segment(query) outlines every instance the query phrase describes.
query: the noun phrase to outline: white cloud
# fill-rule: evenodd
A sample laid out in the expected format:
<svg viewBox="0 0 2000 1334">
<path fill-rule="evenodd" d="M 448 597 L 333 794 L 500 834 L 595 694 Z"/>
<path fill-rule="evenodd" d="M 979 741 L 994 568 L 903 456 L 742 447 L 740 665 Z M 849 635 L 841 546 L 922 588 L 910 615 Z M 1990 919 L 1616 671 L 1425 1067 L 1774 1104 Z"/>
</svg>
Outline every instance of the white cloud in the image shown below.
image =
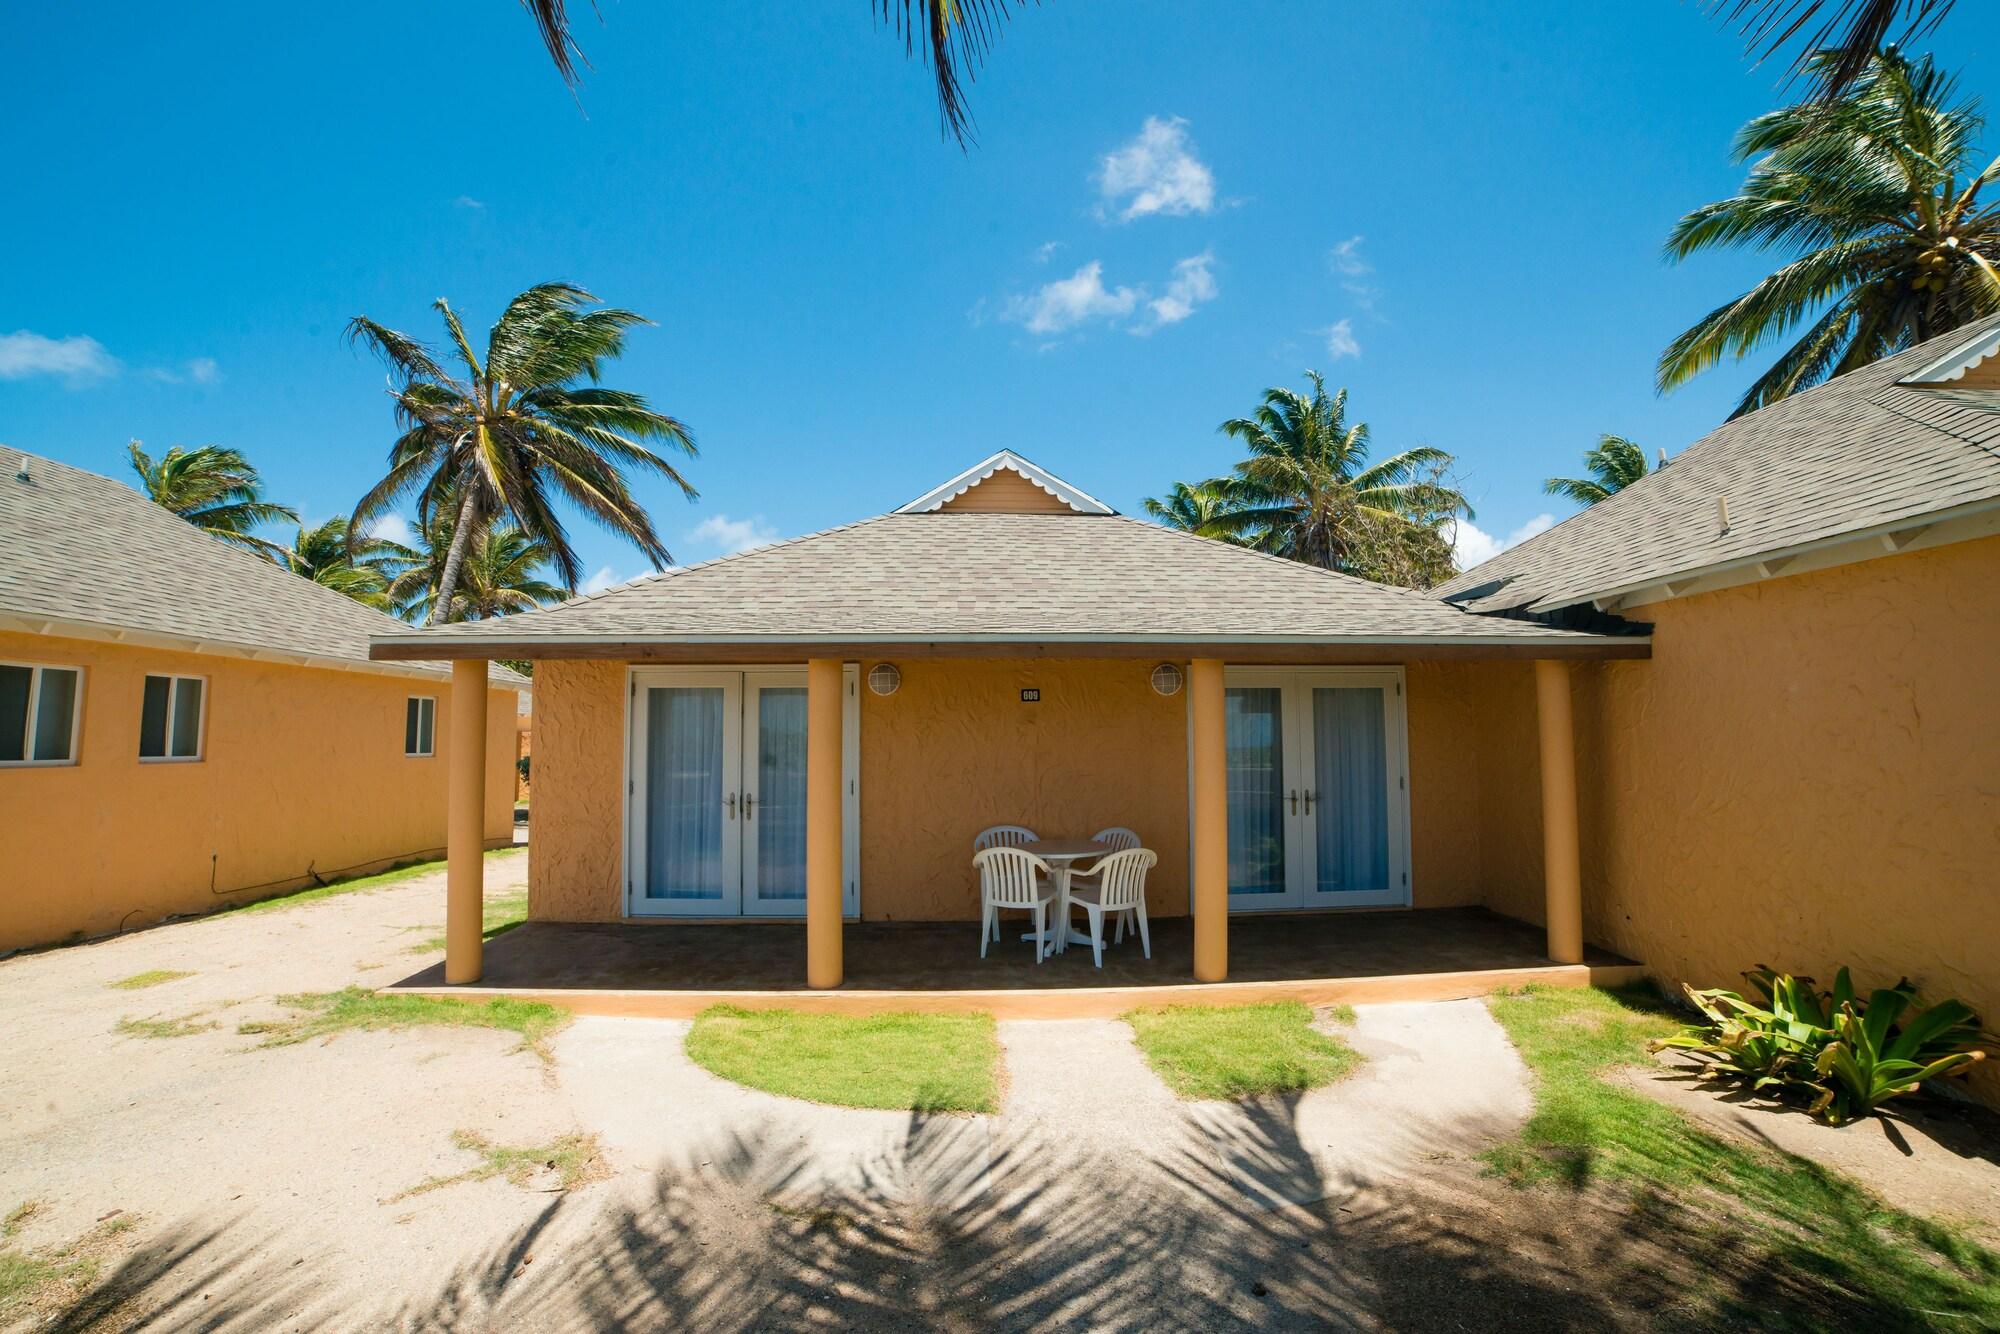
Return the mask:
<svg viewBox="0 0 2000 1334">
<path fill-rule="evenodd" d="M 607 565 L 601 567 L 584 581 L 577 591 L 579 595 L 589 595 L 636 583 L 649 577 L 653 572 L 643 570 L 631 575 L 620 575 L 611 567 Z"/>
<path fill-rule="evenodd" d="M 1162 326 L 1177 323 L 1189 317 L 1197 306 L 1215 298 L 1219 289 L 1211 270 L 1214 259 L 1212 251 L 1178 260 L 1163 295 L 1147 303 L 1151 316 L 1149 321 L 1131 329 L 1134 334 L 1146 334 Z"/>
<path fill-rule="evenodd" d="M 1034 262 L 1038 264 L 1046 263 L 1054 254 L 1058 250 L 1062 248 L 1063 243 L 1058 241 L 1048 241 L 1037 247 L 1034 253 Z"/>
<path fill-rule="evenodd" d="M 0 335 L 0 380 L 18 380 L 40 375 L 61 377 L 73 386 L 117 375 L 120 363 L 96 339 L 80 335 L 53 339 L 22 329 L 12 334 Z"/>
<path fill-rule="evenodd" d="M 1341 280 L 1341 286 L 1364 312 L 1372 312 L 1381 292 L 1369 279 L 1375 270 L 1360 252 L 1365 238 L 1358 234 L 1334 245 L 1327 253 L 1327 265 Z"/>
<path fill-rule="evenodd" d="M 147 367 L 143 373 L 146 378 L 162 383 L 171 384 L 192 383 L 206 385 L 219 382 L 222 377 L 218 364 L 213 358 L 199 357 L 188 360 L 178 368 L 162 367 Z"/>
<path fill-rule="evenodd" d="M 1321 331 L 1325 339 L 1328 355 L 1334 360 L 1361 356 L 1361 348 L 1353 332 L 1351 319 L 1343 318 Z"/>
<path fill-rule="evenodd" d="M 731 519 L 725 514 L 716 514 L 705 519 L 685 535 L 691 543 L 718 549 L 724 555 L 735 554 L 770 544 L 778 539 L 778 534 L 760 515 L 747 519 Z"/>
<path fill-rule="evenodd" d="M 454 206 L 474 211 L 483 211 L 486 207 L 484 202 L 467 195 L 460 195 L 454 201 Z"/>
<path fill-rule="evenodd" d="M 1470 522 L 1462 519 L 1456 521 L 1453 543 L 1455 562 L 1460 570 L 1469 569 L 1552 527 L 1556 521 L 1552 514 L 1543 513 L 1535 516 L 1500 538 L 1487 533 Z"/>
<path fill-rule="evenodd" d="M 1079 268 L 1071 277 L 1046 284 L 1029 296 L 1010 297 L 1001 318 L 1024 325 L 1029 332 L 1039 334 L 1060 333 L 1094 319 L 1115 320 L 1131 315 L 1143 295 L 1140 289 L 1123 286 L 1107 290 L 1102 280 L 1102 262 L 1094 260 Z"/>
<path fill-rule="evenodd" d="M 415 545 L 417 536 L 411 523 L 401 515 L 392 512 L 384 514 L 371 521 L 365 531 L 366 536 L 389 541 L 408 547 Z"/>
<path fill-rule="evenodd" d="M 1209 212 L 1214 208 L 1215 182 L 1211 170 L 1195 156 L 1185 119 L 1148 117 L 1137 136 L 1103 158 L 1096 178 L 1102 198 L 1101 210 L 1117 209 L 1121 222 L 1158 213 L 1173 216 Z"/>
</svg>

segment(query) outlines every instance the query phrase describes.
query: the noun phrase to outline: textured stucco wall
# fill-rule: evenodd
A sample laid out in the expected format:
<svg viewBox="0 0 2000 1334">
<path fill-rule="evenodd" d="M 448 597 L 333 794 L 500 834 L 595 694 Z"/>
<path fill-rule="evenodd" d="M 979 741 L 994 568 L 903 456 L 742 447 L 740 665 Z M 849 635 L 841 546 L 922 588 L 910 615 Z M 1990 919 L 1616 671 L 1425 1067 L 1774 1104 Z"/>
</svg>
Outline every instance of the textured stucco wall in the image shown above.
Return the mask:
<svg viewBox="0 0 2000 1334">
<path fill-rule="evenodd" d="M 1024 823 L 1047 835 L 1087 835 L 1114 823 L 1133 827 L 1162 858 L 1149 880 L 1149 910 L 1162 916 L 1187 912 L 1187 755 L 1185 695 L 1161 698 L 1149 687 L 1150 661 L 917 660 L 902 663 L 903 687 L 891 698 L 861 692 L 862 914 L 870 920 L 969 920 L 976 917 L 977 891 L 969 856 L 973 834 L 994 823 Z M 619 919 L 625 663 L 550 661 L 537 666 L 535 786 L 530 900 L 533 916 L 554 920 Z M 1414 901 L 1419 908 L 1484 902 L 1480 841 L 1490 820 L 1481 796 L 1489 789 L 1505 801 L 1534 787 L 1532 693 L 1526 695 L 1528 767 L 1524 779 L 1504 754 L 1483 786 L 1477 749 L 1497 672 L 1529 683 L 1525 668 L 1470 664 L 1416 664 L 1408 678 Z M 1041 689 L 1040 703 L 1023 704 L 1020 690 Z"/>
<path fill-rule="evenodd" d="M 622 846 L 626 664 L 621 662 L 544 660 L 535 665 L 533 789 L 528 911 L 533 918 L 561 921 L 609 921 L 622 916 L 620 874 Z"/>
<path fill-rule="evenodd" d="M 1149 685 L 1153 661 L 915 660 L 901 663 L 903 688 L 888 698 L 861 693 L 861 910 L 865 919 L 977 920 L 977 877 L 970 863 L 972 838 L 993 824 L 1020 823 L 1049 836 L 1086 836 L 1113 824 L 1133 828 L 1161 860 L 1148 878 L 1148 912 L 1174 916 L 1187 912 L 1188 812 L 1186 694 L 1161 698 Z M 1021 703 L 1022 688 L 1040 689 L 1040 703 Z"/>
<path fill-rule="evenodd" d="M 1578 673 L 1577 700 L 1587 934 L 1672 980 L 1718 986 L 1758 963 L 1826 978 L 1844 962 L 1863 985 L 1886 985 L 1906 974 L 1931 996 L 1957 995 L 2000 1022 L 2000 611 L 2000 537 L 1906 554 L 1646 607 L 1657 628 L 1652 662 L 1605 664 Z M 1986 1071 L 1983 1093 L 2000 1097 L 2000 1071 Z"/>
<path fill-rule="evenodd" d="M 1412 887 L 1413 908 L 1475 905 L 1490 902 L 1496 886 L 1484 848 L 1490 841 L 1507 861 L 1518 840 L 1508 821 L 1519 818 L 1518 794 L 1535 786 L 1532 676 L 1525 664 L 1418 662 L 1406 666 L 1406 707 L 1409 744 Z M 1497 712 L 1520 708 L 1526 702 L 1526 771 L 1517 750 L 1522 724 Z M 1503 894 L 1517 871 L 1503 864 L 1497 883 Z M 1539 844 L 1531 870 L 1539 893 Z M 1539 819 L 1538 805 L 1527 812 L 1530 819 Z"/>
<path fill-rule="evenodd" d="M 77 765 L 0 769 L 0 807 L 14 833 L 0 869 L 0 949 L 148 924 L 168 915 L 195 913 L 298 886 L 309 863 L 320 873 L 440 852 L 445 840 L 445 761 L 450 737 L 449 682 L 293 666 L 42 636 L 0 633 L 0 660 L 84 668 Z M 148 673 L 206 677 L 203 759 L 189 763 L 140 763 L 137 751 L 144 677 Z M 495 842 L 510 839 L 515 692 L 497 690 L 489 695 L 486 836 Z M 438 698 L 435 757 L 407 758 L 403 753 L 406 699 L 413 694 Z M 230 892 L 271 881 L 281 882 L 246 894 Z"/>
</svg>

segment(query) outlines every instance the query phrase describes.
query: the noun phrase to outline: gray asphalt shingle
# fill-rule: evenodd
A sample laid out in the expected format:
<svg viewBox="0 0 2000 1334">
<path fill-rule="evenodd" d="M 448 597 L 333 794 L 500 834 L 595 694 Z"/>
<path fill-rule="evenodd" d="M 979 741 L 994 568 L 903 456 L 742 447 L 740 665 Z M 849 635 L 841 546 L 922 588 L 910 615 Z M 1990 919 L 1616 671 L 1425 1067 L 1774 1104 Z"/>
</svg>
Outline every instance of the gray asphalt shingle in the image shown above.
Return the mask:
<svg viewBox="0 0 2000 1334">
<path fill-rule="evenodd" d="M 137 631 L 240 649 L 291 653 L 372 666 L 368 654 L 369 637 L 407 628 L 403 623 L 209 536 L 115 480 L 30 454 L 25 456 L 29 481 L 18 480 L 24 451 L 0 446 L 0 613 L 31 619 L 48 618 L 116 630 Z M 494 683 L 525 686 L 526 679 L 496 666 Z M 402 664 L 445 673 L 443 663 Z"/>
<path fill-rule="evenodd" d="M 1481 611 L 1521 608 L 1548 610 L 1698 570 L 2000 497 L 2000 391 L 1906 386 L 1897 383 L 1981 329 L 2000 327 L 1998 316 L 1931 341 L 1719 427 L 1639 482 L 1440 586 L 1434 594 L 1446 598 L 1505 579 L 1505 586 L 1463 605 Z M 1718 498 L 1728 497 L 1729 531 L 1721 528 Z"/>
<path fill-rule="evenodd" d="M 943 512 L 883 516 L 665 574 L 561 605 L 489 623 L 446 627 L 421 637 L 438 640 L 609 637 L 656 640 L 708 636 L 869 640 L 1004 635 L 1024 638 L 1141 635 L 1203 639 L 1593 639 L 1583 634 L 1469 615 L 1418 592 L 1375 584 L 1114 515 Z"/>
</svg>

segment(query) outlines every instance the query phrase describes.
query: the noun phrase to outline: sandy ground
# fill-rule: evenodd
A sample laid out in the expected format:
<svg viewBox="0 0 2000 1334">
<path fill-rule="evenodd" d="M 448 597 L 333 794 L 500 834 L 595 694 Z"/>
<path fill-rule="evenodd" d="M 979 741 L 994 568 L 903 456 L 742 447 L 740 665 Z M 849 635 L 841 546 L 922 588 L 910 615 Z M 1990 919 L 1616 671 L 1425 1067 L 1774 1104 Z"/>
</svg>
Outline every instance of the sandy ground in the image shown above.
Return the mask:
<svg viewBox="0 0 2000 1334">
<path fill-rule="evenodd" d="M 1306 1095 L 1237 1105 L 1179 1103 L 1152 1074 L 1119 1022 L 1016 1022 L 1001 1025 L 1008 1093 L 997 1116 L 944 1116 L 834 1109 L 773 1097 L 717 1080 L 685 1059 L 683 1022 L 581 1018 L 554 1038 L 548 1062 L 498 1032 L 431 1029 L 261 1049 L 237 1024 L 282 1014 L 276 994 L 389 981 L 428 961 L 410 947 L 441 929 L 442 876 L 281 912 L 212 918 L 0 963 L 0 1213 L 27 1199 L 41 1203 L 12 1244 L 32 1250 L 82 1236 L 114 1209 L 139 1219 L 108 1263 L 97 1294 L 56 1328 L 355 1329 L 849 1328 L 1346 1329 L 1642 1328 L 1671 1313 L 1689 1264 L 1726 1265 L 1727 1255 L 1687 1258 L 1672 1229 L 1632 1229 L 1627 1199 L 1514 1191 L 1482 1176 L 1475 1155 L 1529 1112 L 1527 1072 L 1479 1003 L 1363 1007 L 1342 1035 L 1368 1058 L 1352 1078 Z M 461 1129 L 513 1146 L 594 1133 L 609 1176 L 568 1194 L 491 1179 L 397 1199 L 415 1184 L 474 1164 L 451 1139 Z M 189 1018 L 218 1027 L 170 1040 L 116 1035 L 120 1018 Z M 138 992 L 108 984 L 147 969 L 186 969 L 196 975 Z M 491 867 L 495 891 L 520 883 L 524 856 Z"/>
<path fill-rule="evenodd" d="M 1628 1086 L 1664 1101 L 1720 1133 L 1810 1159 L 1861 1181 L 1886 1201 L 1908 1212 L 1956 1222 L 2000 1248 L 2000 1116 L 1979 1107 L 1952 1108 L 1936 1100 L 1904 1099 L 1889 1103 L 1882 1117 L 1865 1118 L 1840 1127 L 1829 1126 L 1790 1107 L 1762 1099 L 1750 1099 L 1699 1077 L 1698 1061 L 1663 1053 L 1659 1069 L 1626 1071 Z"/>
</svg>

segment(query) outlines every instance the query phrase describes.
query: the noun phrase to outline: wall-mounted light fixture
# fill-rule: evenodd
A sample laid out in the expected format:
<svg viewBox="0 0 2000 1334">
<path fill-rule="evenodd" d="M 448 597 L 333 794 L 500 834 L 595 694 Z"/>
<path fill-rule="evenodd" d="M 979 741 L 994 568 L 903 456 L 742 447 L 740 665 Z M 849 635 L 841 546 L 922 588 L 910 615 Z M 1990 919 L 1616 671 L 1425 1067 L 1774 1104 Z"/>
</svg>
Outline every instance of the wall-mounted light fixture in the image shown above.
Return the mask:
<svg viewBox="0 0 2000 1334">
<path fill-rule="evenodd" d="M 1184 674 L 1177 664 L 1163 661 L 1153 669 L 1150 678 L 1152 688 L 1161 696 L 1170 697 L 1179 693 L 1184 683 Z"/>
<path fill-rule="evenodd" d="M 870 669 L 867 679 L 871 692 L 879 696 L 891 696 L 900 688 L 902 680 L 900 669 L 892 663 L 882 662 Z"/>
</svg>

